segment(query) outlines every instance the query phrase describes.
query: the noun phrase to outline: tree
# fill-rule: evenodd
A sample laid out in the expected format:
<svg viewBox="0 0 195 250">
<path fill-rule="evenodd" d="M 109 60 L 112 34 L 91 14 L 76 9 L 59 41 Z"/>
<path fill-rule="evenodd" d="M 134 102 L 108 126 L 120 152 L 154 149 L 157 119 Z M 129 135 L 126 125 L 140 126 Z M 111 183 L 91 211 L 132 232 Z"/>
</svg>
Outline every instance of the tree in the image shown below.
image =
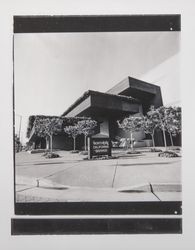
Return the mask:
<svg viewBox="0 0 195 250">
<path fill-rule="evenodd" d="M 80 127 L 79 129 L 78 125 L 73 125 L 75 126 L 67 126 L 64 128 L 64 132 L 71 136 L 73 139 L 74 145 L 74 150 L 73 148 L 74 152 L 76 148 L 76 138 L 80 133 Z"/>
<path fill-rule="evenodd" d="M 176 108 L 170 107 L 160 106 L 162 107 L 160 107 L 156 109 L 153 107 L 151 107 L 149 113 L 148 111 L 149 116 L 153 118 L 154 123 L 156 123 L 156 127 L 160 128 L 162 130 L 163 134 L 164 143 L 165 149 L 167 149 L 166 130 L 169 134 L 171 139 L 172 146 L 173 144 L 172 135 L 175 135 L 181 131 L 181 108 L 179 107 L 174 107 Z"/>
<path fill-rule="evenodd" d="M 174 146 L 173 142 L 173 138 L 172 137 L 177 135 L 177 134 L 181 132 L 181 108 L 179 107 L 167 107 L 167 114 L 166 125 L 166 129 L 169 134 L 171 142 L 171 146 Z"/>
<path fill-rule="evenodd" d="M 50 139 L 50 152 L 52 152 L 53 148 L 53 135 L 54 135 L 62 131 L 62 125 L 63 121 L 61 118 L 55 117 L 36 117 L 34 123 L 34 130 L 35 134 L 36 134 L 41 137 L 47 138 L 48 136 Z"/>
<path fill-rule="evenodd" d="M 133 132 L 140 131 L 142 128 L 142 117 L 130 116 L 126 118 L 124 118 L 122 122 L 118 121 L 117 120 L 118 124 L 119 128 L 120 128 L 129 132 L 130 132 L 130 139 L 131 151 L 133 151 Z"/>
<path fill-rule="evenodd" d="M 145 134 L 149 134 L 151 135 L 153 147 L 155 147 L 154 134 L 156 128 L 158 124 L 157 124 L 155 119 L 152 118 L 156 118 L 151 114 L 152 115 L 147 114 L 149 115 L 143 117 L 142 122 L 142 127 L 145 133 Z"/>
<path fill-rule="evenodd" d="M 167 148 L 166 133 L 166 128 L 167 120 L 168 114 L 167 116 L 167 111 L 166 107 L 162 106 L 156 109 L 155 109 L 153 105 L 150 109 L 149 114 L 149 115 L 153 116 L 153 117 L 157 124 L 157 127 L 161 129 L 163 133 L 164 144 L 165 148 Z"/>
<path fill-rule="evenodd" d="M 18 152 L 21 150 L 22 145 L 20 141 L 19 136 L 15 134 L 15 151 Z"/>
<path fill-rule="evenodd" d="M 80 131 L 80 133 L 84 135 L 84 139 L 85 151 L 87 151 L 87 136 L 91 135 L 92 133 L 93 135 L 94 129 L 97 125 L 97 122 L 95 120 L 87 119 L 85 120 L 79 121 L 78 124 L 77 124 Z"/>
</svg>

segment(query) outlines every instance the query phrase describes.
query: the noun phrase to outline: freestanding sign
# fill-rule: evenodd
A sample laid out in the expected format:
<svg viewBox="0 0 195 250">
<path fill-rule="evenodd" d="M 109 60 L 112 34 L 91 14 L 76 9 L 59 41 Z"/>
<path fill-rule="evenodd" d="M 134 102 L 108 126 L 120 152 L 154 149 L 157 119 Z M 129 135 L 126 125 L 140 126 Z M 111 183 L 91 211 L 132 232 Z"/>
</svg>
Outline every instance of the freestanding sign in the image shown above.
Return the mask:
<svg viewBox="0 0 195 250">
<path fill-rule="evenodd" d="M 111 143 L 110 139 L 106 135 L 98 134 L 93 136 L 89 138 L 88 139 L 88 158 L 91 159 L 94 157 L 98 157 L 96 158 L 103 156 L 111 156 Z"/>
</svg>

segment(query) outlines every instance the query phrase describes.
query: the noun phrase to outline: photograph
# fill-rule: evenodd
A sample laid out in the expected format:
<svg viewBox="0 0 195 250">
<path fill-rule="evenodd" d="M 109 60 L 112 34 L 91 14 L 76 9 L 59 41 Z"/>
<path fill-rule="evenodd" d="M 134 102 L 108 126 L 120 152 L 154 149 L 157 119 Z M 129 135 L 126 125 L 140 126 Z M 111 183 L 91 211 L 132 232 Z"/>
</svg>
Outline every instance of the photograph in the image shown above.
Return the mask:
<svg viewBox="0 0 195 250">
<path fill-rule="evenodd" d="M 144 28 L 147 22 L 142 20 L 144 16 L 112 16 L 113 21 L 110 29 L 106 18 L 94 17 L 94 23 L 86 18 L 88 25 L 88 32 L 81 16 L 72 18 L 73 22 L 62 18 L 62 22 L 58 20 L 54 16 L 46 17 L 47 25 L 43 26 L 44 18 L 39 16 L 29 17 L 16 16 L 14 20 L 15 30 L 13 37 L 14 105 L 14 188 L 15 214 L 55 214 L 59 204 L 63 207 L 57 214 L 73 214 L 77 205 L 76 214 L 83 207 L 94 205 L 97 209 L 91 212 L 87 208 L 83 214 L 98 213 L 98 207 L 104 207 L 108 214 L 112 209 L 112 205 L 117 206 L 117 214 L 131 213 L 136 214 L 168 214 L 176 215 L 181 214 L 182 192 L 181 170 L 182 148 L 182 112 L 180 86 L 180 15 L 172 16 L 179 22 L 170 21 L 170 15 L 160 16 L 165 21 L 169 18 L 167 30 L 157 28 L 152 21 L 152 29 L 139 29 L 138 19 Z M 130 25 L 121 18 L 129 18 Z M 101 25 L 92 26 L 101 19 Z M 118 28 L 114 28 L 114 23 L 118 23 Z M 149 205 L 144 212 L 145 204 Z M 75 30 L 75 22 L 79 28 Z M 63 22 L 67 23 L 64 29 Z M 121 24 L 126 24 L 126 29 Z M 33 211 L 28 209 L 33 206 Z"/>
</svg>

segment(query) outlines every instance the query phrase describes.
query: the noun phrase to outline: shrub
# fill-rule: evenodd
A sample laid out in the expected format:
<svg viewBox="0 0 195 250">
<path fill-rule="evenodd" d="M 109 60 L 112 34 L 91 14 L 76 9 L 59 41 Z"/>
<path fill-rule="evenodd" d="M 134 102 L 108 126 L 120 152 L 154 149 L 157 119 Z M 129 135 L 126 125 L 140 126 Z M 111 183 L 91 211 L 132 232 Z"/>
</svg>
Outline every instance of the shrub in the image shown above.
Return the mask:
<svg viewBox="0 0 195 250">
<path fill-rule="evenodd" d="M 106 156 L 103 155 L 101 156 L 95 156 L 91 159 L 88 159 L 88 157 L 83 158 L 83 160 L 105 160 L 114 159 L 118 159 L 118 157 L 116 156 L 108 156 L 104 155 Z"/>
<path fill-rule="evenodd" d="M 181 148 L 177 147 L 178 148 L 173 148 L 173 150 L 177 151 L 181 151 Z"/>
<path fill-rule="evenodd" d="M 162 152 L 162 150 L 160 149 L 155 148 L 151 148 L 150 151 L 151 152 Z"/>
<path fill-rule="evenodd" d="M 55 158 L 59 158 L 60 156 L 56 153 L 55 153 L 51 152 L 53 153 L 49 152 L 44 154 L 46 156 L 44 157 L 48 159 Z"/>
<path fill-rule="evenodd" d="M 29 151 L 29 153 L 34 154 L 39 153 L 43 153 L 48 151 L 45 149 L 33 149 Z"/>
<path fill-rule="evenodd" d="M 157 155 L 160 157 L 172 158 L 175 157 L 180 157 L 176 152 L 170 151 L 163 151 L 165 152 L 161 152 Z"/>
<path fill-rule="evenodd" d="M 128 151 L 127 154 L 141 154 L 141 152 L 139 151 L 132 150 L 134 151 Z"/>
</svg>

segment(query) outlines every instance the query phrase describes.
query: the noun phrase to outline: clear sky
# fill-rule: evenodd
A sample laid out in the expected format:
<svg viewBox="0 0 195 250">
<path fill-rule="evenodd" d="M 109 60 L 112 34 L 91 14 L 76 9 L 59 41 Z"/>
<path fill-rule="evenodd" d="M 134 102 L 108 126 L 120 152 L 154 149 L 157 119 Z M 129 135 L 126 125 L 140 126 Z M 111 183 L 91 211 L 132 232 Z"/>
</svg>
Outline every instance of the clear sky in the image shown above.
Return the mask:
<svg viewBox="0 0 195 250">
<path fill-rule="evenodd" d="M 16 123 L 16 133 L 18 133 L 19 127 L 20 116 L 22 116 L 22 123 L 21 134 L 24 142 L 25 140 L 26 128 L 28 116 L 40 114 L 51 115 L 60 115 L 79 97 L 87 90 L 90 89 L 104 92 L 128 76 L 144 80 L 145 75 L 148 82 L 152 82 L 161 75 L 165 75 L 168 69 L 173 69 L 174 72 L 178 72 L 180 66 L 171 58 L 178 58 L 180 34 L 179 32 L 104 32 L 100 33 L 50 33 L 14 34 L 14 71 L 15 93 Z M 179 74 L 175 73 L 171 78 L 171 84 L 166 75 L 164 79 L 166 96 L 165 103 L 170 103 L 174 100 L 180 100 L 178 88 L 179 78 Z M 168 66 L 163 67 L 164 73 L 159 65 L 162 65 L 169 60 Z"/>
</svg>

